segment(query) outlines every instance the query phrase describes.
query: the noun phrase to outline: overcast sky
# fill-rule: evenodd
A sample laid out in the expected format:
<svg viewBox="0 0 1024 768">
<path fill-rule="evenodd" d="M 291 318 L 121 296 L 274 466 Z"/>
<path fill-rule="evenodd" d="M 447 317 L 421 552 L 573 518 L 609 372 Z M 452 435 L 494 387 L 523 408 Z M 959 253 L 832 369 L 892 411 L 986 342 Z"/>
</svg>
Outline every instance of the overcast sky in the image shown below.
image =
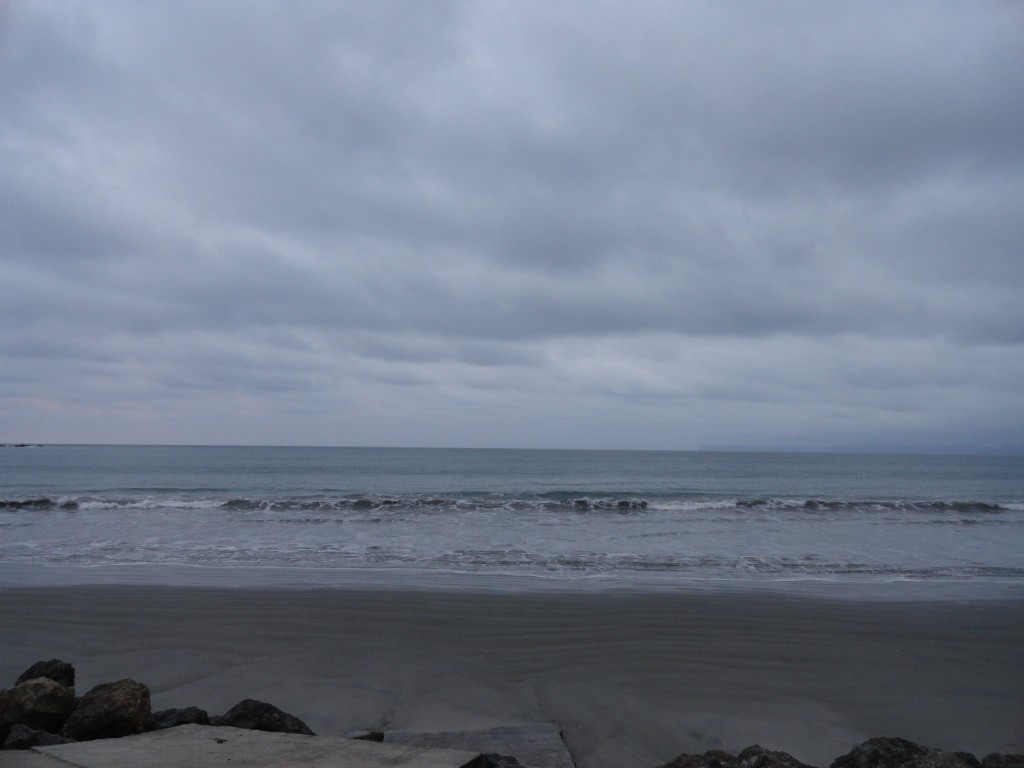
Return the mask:
<svg viewBox="0 0 1024 768">
<path fill-rule="evenodd" d="M 475 0 L 279 1 L 0 0 L 0 441 L 637 448 L 687 449 L 718 445 L 980 450 L 1024 446 L 1024 5 L 1016 0 L 729 1 Z"/>
</svg>

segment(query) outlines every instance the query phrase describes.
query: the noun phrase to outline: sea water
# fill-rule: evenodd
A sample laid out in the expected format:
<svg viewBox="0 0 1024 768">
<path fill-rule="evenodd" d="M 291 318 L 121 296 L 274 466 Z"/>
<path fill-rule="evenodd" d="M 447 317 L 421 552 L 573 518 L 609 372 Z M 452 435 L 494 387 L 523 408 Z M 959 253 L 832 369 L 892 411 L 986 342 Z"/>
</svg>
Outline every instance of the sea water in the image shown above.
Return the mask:
<svg viewBox="0 0 1024 768">
<path fill-rule="evenodd" d="M 0 447 L 0 586 L 126 581 L 151 584 L 351 586 L 446 583 L 482 587 L 514 584 L 516 588 L 674 588 L 885 589 L 895 595 L 1024 596 L 1024 457 L 638 451 L 125 446 Z"/>
</svg>

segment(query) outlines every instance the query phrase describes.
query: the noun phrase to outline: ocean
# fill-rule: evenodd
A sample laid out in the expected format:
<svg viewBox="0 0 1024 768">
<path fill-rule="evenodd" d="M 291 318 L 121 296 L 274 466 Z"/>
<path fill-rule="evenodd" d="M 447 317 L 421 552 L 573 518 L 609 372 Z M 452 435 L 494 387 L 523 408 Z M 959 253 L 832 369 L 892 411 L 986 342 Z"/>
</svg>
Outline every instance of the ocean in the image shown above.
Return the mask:
<svg viewBox="0 0 1024 768">
<path fill-rule="evenodd" d="M 991 598 L 1024 596 L 1024 457 L 646 451 L 48 445 L 0 448 L 0 587 L 96 583 L 294 586 L 458 585 L 484 589 L 766 589 L 896 597 Z"/>
</svg>

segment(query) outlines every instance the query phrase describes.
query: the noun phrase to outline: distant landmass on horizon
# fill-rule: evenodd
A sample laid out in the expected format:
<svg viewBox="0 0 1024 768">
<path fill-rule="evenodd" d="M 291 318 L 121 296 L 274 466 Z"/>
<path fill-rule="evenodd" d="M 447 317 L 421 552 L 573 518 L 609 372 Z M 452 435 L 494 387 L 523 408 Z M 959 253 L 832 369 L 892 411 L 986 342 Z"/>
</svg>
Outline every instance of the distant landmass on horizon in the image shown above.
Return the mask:
<svg viewBox="0 0 1024 768">
<path fill-rule="evenodd" d="M 997 456 L 1004 455 L 1011 456 L 1024 455 L 1024 445 L 1016 446 L 939 446 L 873 445 L 861 446 L 853 445 L 831 446 L 745 445 L 741 444 L 708 444 L 698 446 L 698 451 L 713 452 L 791 453 L 841 453 L 864 454 L 970 455 Z"/>
</svg>

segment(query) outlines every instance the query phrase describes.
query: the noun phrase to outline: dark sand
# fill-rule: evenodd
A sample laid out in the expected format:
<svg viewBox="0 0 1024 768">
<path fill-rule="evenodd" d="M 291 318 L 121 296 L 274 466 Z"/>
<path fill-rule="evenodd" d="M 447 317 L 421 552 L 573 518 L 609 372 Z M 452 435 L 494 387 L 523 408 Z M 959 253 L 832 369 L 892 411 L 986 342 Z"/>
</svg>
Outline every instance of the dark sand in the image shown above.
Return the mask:
<svg viewBox="0 0 1024 768">
<path fill-rule="evenodd" d="M 269 701 L 302 718 L 318 733 L 337 736 L 354 729 L 441 730 L 552 720 L 559 724 L 580 768 L 649 768 L 678 754 L 716 747 L 734 750 L 756 742 L 822 766 L 872 735 L 898 735 L 935 747 L 976 752 L 1024 752 L 1024 603 L 1014 602 L 951 603 L 845 602 L 762 594 L 473 594 L 419 591 L 249 590 L 143 587 L 0 589 L 0 683 L 6 687 L 34 660 L 59 657 L 76 664 L 80 693 L 98 683 L 130 676 L 152 687 L 154 709 L 197 705 L 217 714 L 247 696 Z"/>
</svg>

